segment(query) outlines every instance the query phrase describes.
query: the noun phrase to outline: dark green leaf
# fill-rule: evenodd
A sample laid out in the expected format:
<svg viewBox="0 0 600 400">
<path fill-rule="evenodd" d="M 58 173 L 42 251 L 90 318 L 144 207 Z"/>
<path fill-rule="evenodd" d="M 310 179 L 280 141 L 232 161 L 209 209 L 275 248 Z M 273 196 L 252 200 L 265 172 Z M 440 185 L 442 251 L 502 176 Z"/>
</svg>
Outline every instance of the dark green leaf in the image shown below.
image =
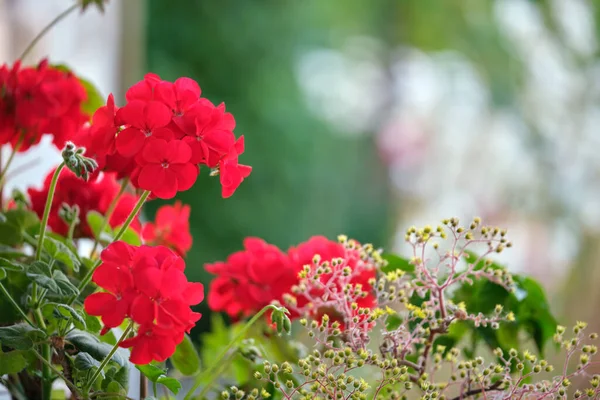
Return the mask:
<svg viewBox="0 0 600 400">
<path fill-rule="evenodd" d="M 54 293 L 58 293 L 59 289 L 57 283 L 52 279 L 52 275 L 50 266 L 46 263 L 41 261 L 36 261 L 28 266 L 26 275 L 41 287 L 45 288 Z"/>
<path fill-rule="evenodd" d="M 4 346 L 18 350 L 27 350 L 33 347 L 34 343 L 40 341 L 46 337 L 45 333 L 42 330 L 36 329 L 25 323 L 20 323 L 15 325 L 4 327 L 0 327 L 0 344 L 4 345 Z"/>
<path fill-rule="evenodd" d="M 86 330 L 86 323 L 81 313 L 76 310 L 70 306 L 63 304 L 51 302 L 45 305 L 43 308 L 50 307 L 58 311 L 62 315 L 72 320 L 74 325 L 79 329 Z"/>
<path fill-rule="evenodd" d="M 166 387 L 175 394 L 177 394 L 181 388 L 181 383 L 177 380 L 173 378 L 167 377 L 166 372 L 159 368 L 151 364 L 145 365 L 136 365 L 136 368 L 148 378 L 151 382 L 160 383 Z"/>
<path fill-rule="evenodd" d="M 75 270 L 77 273 L 80 264 L 77 256 L 67 245 L 63 243 L 58 240 L 51 237 L 44 237 L 43 250 L 52 258 L 61 262 L 71 269 Z"/>
<path fill-rule="evenodd" d="M 124 366 L 119 369 L 115 374 L 113 378 L 115 381 L 119 383 L 119 385 L 126 389 L 128 388 L 129 378 L 129 368 L 128 366 Z"/>
<path fill-rule="evenodd" d="M 61 297 L 69 297 L 74 296 L 79 294 L 79 289 L 71 283 L 66 275 L 60 270 L 56 270 L 53 274 L 53 278 L 56 283 L 58 287 L 58 291 L 55 293 Z"/>
<path fill-rule="evenodd" d="M 112 346 L 106 343 L 101 342 L 98 338 L 87 332 L 75 329 L 66 336 L 66 340 L 73 344 L 79 350 L 90 354 L 95 360 L 102 361 L 110 353 Z M 121 366 L 127 365 L 128 361 L 127 362 L 128 356 L 127 351 L 120 349 L 113 355 L 112 360 Z"/>
<path fill-rule="evenodd" d="M 394 271 L 399 270 L 412 274 L 414 273 L 414 266 L 407 260 L 399 256 L 392 254 L 387 253 L 382 255 L 382 258 L 387 261 L 387 265 L 381 268 L 382 272 L 386 273 Z"/>
<path fill-rule="evenodd" d="M 27 365 L 27 359 L 24 357 L 23 352 L 17 350 L 4 353 L 3 354 L 0 349 L 0 376 L 7 374 L 16 374 L 22 371 Z"/>
<path fill-rule="evenodd" d="M 171 361 L 176 369 L 184 375 L 189 376 L 194 375 L 200 368 L 200 358 L 189 336 L 186 334 L 183 341 L 178 345 L 175 352 L 171 358 Z"/>
<path fill-rule="evenodd" d="M 73 364 L 75 368 L 81 371 L 85 371 L 93 368 L 97 368 L 100 366 L 100 362 L 96 360 L 89 354 L 85 352 L 79 352 L 74 359 Z"/>
</svg>

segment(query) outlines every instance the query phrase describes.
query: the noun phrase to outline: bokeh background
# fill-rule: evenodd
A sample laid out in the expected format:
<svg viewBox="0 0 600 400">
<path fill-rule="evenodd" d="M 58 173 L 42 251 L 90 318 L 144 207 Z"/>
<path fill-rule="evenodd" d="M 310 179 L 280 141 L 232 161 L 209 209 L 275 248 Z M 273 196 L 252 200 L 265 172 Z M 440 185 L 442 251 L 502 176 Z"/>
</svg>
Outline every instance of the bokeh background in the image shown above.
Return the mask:
<svg viewBox="0 0 600 400">
<path fill-rule="evenodd" d="M 190 222 L 195 244 L 186 261 L 192 278 L 209 283 L 202 264 L 222 259 L 241 247 L 244 236 L 259 236 L 285 249 L 317 233 L 333 237 L 341 233 L 403 253 L 403 229 L 453 216 L 469 219 L 476 215 L 509 229 L 515 246 L 499 259 L 512 269 L 539 279 L 550 294 L 555 312 L 565 325 L 581 318 L 600 330 L 600 302 L 600 190 L 600 4 L 594 0 L 222 0 L 111 0 L 102 16 L 94 7 L 82 15 L 71 15 L 39 44 L 26 62 L 49 56 L 53 62 L 66 62 L 108 94 L 122 98 L 125 90 L 150 70 L 169 80 L 186 75 L 199 81 L 204 95 L 216 103 L 224 102 L 237 120 L 236 134 L 246 137 L 246 152 L 241 159 L 255 169 L 231 199 L 221 200 L 218 182 L 205 171 L 199 183 L 178 198 L 193 207 Z M 39 29 L 72 3 L 67 0 L 0 0 L 0 61 L 13 62 Z M 39 184 L 58 159 L 52 147 L 45 145 L 18 162 L 12 184 L 18 187 Z M 146 209 L 149 218 L 160 204 L 152 201 Z"/>
</svg>

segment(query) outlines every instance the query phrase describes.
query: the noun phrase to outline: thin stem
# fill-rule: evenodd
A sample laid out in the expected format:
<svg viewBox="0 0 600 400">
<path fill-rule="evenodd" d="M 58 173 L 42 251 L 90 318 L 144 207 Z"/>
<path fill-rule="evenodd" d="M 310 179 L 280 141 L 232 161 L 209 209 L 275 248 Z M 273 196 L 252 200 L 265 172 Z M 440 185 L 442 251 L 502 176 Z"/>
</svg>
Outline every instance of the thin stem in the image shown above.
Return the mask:
<svg viewBox="0 0 600 400">
<path fill-rule="evenodd" d="M 79 217 L 80 219 L 80 214 L 78 206 L 76 209 L 76 214 L 73 218 L 73 219 L 69 225 L 69 227 L 67 237 L 69 243 L 72 243 L 73 241 L 74 232 L 76 227 L 80 222 Z"/>
<path fill-rule="evenodd" d="M 76 394 L 77 398 L 81 398 L 82 396 L 77 387 L 69 380 L 57 369 L 50 363 L 38 352 L 34 349 L 31 349 L 34 353 L 40 360 L 41 361 L 59 377 L 64 380 L 64 381 L 75 394 Z"/>
<path fill-rule="evenodd" d="M 52 350 L 49 344 L 45 343 L 46 344 L 42 344 L 42 355 L 41 355 L 44 360 L 42 367 L 42 395 L 44 400 L 50 400 L 52 388 L 51 371 Z M 48 329 L 44 321 L 44 318 L 38 304 L 36 304 L 36 308 L 34 314 L 36 321 L 41 329 L 45 331 Z M 34 286 L 33 290 L 35 291 L 38 289 Z"/>
<path fill-rule="evenodd" d="M 99 244 L 100 235 L 102 234 L 108 225 L 111 217 L 117 205 L 120 198 L 125 191 L 129 182 L 129 178 L 125 178 L 122 182 L 120 189 L 116 196 L 112 200 L 107 210 L 98 235 L 95 239 L 93 247 L 90 253 L 89 258 L 91 259 L 97 248 Z"/>
<path fill-rule="evenodd" d="M 50 185 L 48 195 L 45 206 L 44 212 L 41 223 L 37 249 L 36 250 L 36 255 L 35 259 L 38 261 L 41 260 L 43 244 L 45 234 L 47 227 L 50 212 L 57 183 L 59 177 L 62 170 L 65 166 L 64 160 L 57 168 L 53 175 Z"/>
<path fill-rule="evenodd" d="M 8 169 L 12 162 L 16 154 L 20 148 L 24 140 L 24 135 L 21 135 L 15 145 L 12 149 L 9 157 L 6 163 L 3 167 L 1 172 L 0 173 L 0 186 L 3 187 L 6 176 Z"/>
<path fill-rule="evenodd" d="M 75 10 L 79 8 L 79 3 L 77 2 L 71 6 L 56 17 L 45 27 L 41 30 L 35 38 L 34 38 L 23 52 L 19 58 L 21 60 L 23 60 L 33 48 L 42 38 L 48 31 L 68 15 Z"/>
<path fill-rule="evenodd" d="M 112 242 L 116 242 L 122 237 L 129 227 L 133 220 L 139 212 L 141 208 L 150 194 L 150 191 L 145 191 L 141 196 L 138 201 L 136 205 L 117 234 L 114 238 Z M 94 272 L 101 263 L 99 258 L 93 265 L 84 277 L 78 287 L 79 293 L 82 293 L 85 288 L 91 280 Z M 67 304 L 70 305 L 76 300 L 77 296 L 78 295 L 74 295 L 68 300 Z"/>
<path fill-rule="evenodd" d="M 29 325 L 35 328 L 37 328 L 33 323 L 28 317 L 27 315 L 16 302 L 1 282 L 0 283 L 0 290 L 14 307 Z"/>
<path fill-rule="evenodd" d="M 103 360 L 98 368 L 92 377 L 87 383 L 87 384 L 84 388 L 84 393 L 88 393 L 95 381 L 102 372 L 104 368 L 112 358 L 118 349 L 121 342 L 126 339 L 129 334 L 133 328 L 133 323 L 132 321 L 115 344 L 107 356 Z"/>
<path fill-rule="evenodd" d="M 204 398 L 204 396 L 218 375 L 215 371 L 222 367 L 223 361 L 226 357 L 228 353 L 240 340 L 244 338 L 247 332 L 253 324 L 261 318 L 264 313 L 271 309 L 276 311 L 277 307 L 273 305 L 268 305 L 262 309 L 242 328 L 238 334 L 227 346 L 215 360 L 210 367 L 197 377 L 193 385 L 185 396 L 184 400 L 188 400 L 191 399 L 195 391 L 207 377 L 207 382 L 197 398 Z"/>
</svg>

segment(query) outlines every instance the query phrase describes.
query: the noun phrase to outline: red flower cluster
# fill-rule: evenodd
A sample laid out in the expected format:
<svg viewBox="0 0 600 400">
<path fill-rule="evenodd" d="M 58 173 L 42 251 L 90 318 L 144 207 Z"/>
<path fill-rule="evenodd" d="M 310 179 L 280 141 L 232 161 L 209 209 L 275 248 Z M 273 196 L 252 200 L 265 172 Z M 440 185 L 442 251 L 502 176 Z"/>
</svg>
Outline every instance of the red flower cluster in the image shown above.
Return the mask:
<svg viewBox="0 0 600 400">
<path fill-rule="evenodd" d="M 204 266 L 208 272 L 218 275 L 212 282 L 208 296 L 208 306 L 215 311 L 224 311 L 231 317 L 235 319 L 252 315 L 274 300 L 282 300 L 282 296 L 286 293 L 297 280 L 297 271 L 293 269 L 286 254 L 281 251 L 277 247 L 257 238 L 245 238 L 244 243 L 245 250 L 234 253 L 228 257 L 226 262 L 218 262 Z"/>
<path fill-rule="evenodd" d="M 236 141 L 233 131 L 235 124 L 232 114 L 226 112 L 223 104 L 216 106 L 201 96 L 200 86 L 190 78 L 180 78 L 173 83 L 162 80 L 156 74 L 147 74 L 143 81 L 132 86 L 126 93 L 127 104 L 121 108 L 116 107 L 112 95 L 108 97 L 107 104 L 96 111 L 90 128 L 82 130 L 76 140 L 77 144 L 85 146 L 88 150 L 87 154 L 96 158 L 102 170 L 117 172 L 119 177 L 131 176 L 133 184 L 139 188 L 151 191 L 154 196 L 165 199 L 173 198 L 177 192 L 188 190 L 195 182 L 199 172 L 199 165 L 205 165 L 219 172 L 223 189 L 223 197 L 229 197 L 250 173 L 251 167 L 238 164 L 238 156 L 244 152 L 243 136 Z"/>
<path fill-rule="evenodd" d="M 10 143 L 14 147 L 19 143 L 19 151 L 25 151 L 33 145 L 39 143 L 43 134 L 52 134 L 54 143 L 61 150 L 64 146 L 66 141 L 71 140 L 82 124 L 89 120 L 89 116 L 80 111 L 82 104 L 87 98 L 85 88 L 73 74 L 63 69 L 50 66 L 46 59 L 36 67 L 28 67 L 22 68 L 19 60 L 10 69 L 7 64 L 0 66 L 0 145 Z"/>
<path fill-rule="evenodd" d="M 185 264 L 182 259 L 166 247 L 132 246 L 122 242 L 114 242 L 101 253 L 102 263 L 93 274 L 93 281 L 106 291 L 92 294 L 85 299 L 84 308 L 89 315 L 100 316 L 105 326 L 103 333 L 114 327 L 118 326 L 127 318 L 139 325 L 136 335 L 120 343 L 120 347 L 131 348 L 131 363 L 141 365 L 154 361 L 163 362 L 174 353 L 177 345 L 183 340 L 185 332 L 189 332 L 202 315 L 191 310 L 190 306 L 200 303 L 204 297 L 203 284 L 188 282 L 184 272 Z"/>
<path fill-rule="evenodd" d="M 116 182 L 114 174 L 103 174 L 99 179 L 92 181 L 85 181 L 77 177 L 74 173 L 67 169 L 63 169 L 58 179 L 49 217 L 48 224 L 52 231 L 66 237 L 69 228 L 59 215 L 59 210 L 63 202 L 71 206 L 77 205 L 80 210 L 80 222 L 74 233 L 74 238 L 88 237 L 93 239 L 93 234 L 87 222 L 86 216 L 89 211 L 97 211 L 104 215 L 107 211 L 110 204 L 119 191 L 120 185 Z M 114 228 L 123 224 L 137 202 L 136 196 L 126 193 L 121 196 L 109 221 L 109 225 Z M 51 181 L 55 170 L 53 170 L 45 178 L 42 190 L 32 188 L 28 189 L 32 209 L 41 218 L 43 214 Z M 134 230 L 139 231 L 141 227 L 139 220 L 135 219 L 131 226 Z"/>
<path fill-rule="evenodd" d="M 276 247 L 256 238 L 247 238 L 244 242 L 245 250 L 237 252 L 229 256 L 226 262 L 220 262 L 205 265 L 206 270 L 218 276 L 212 282 L 208 297 L 209 307 L 215 311 L 224 311 L 233 318 L 245 317 L 254 313 L 274 301 L 284 302 L 284 294 L 291 293 L 297 285 L 304 288 L 296 294 L 295 303 L 291 305 L 292 317 L 306 315 L 317 318 L 324 313 L 343 324 L 355 317 L 359 308 L 375 308 L 376 302 L 369 280 L 375 277 L 375 269 L 374 265 L 362 259 L 361 246 L 355 241 L 344 244 L 329 240 L 322 236 L 316 236 L 296 247 L 291 247 L 286 255 Z M 357 292 L 348 295 L 344 294 L 344 289 L 347 285 Z M 299 273 L 308 268 L 305 279 L 300 279 Z M 351 303 L 357 303 L 357 310 L 352 309 Z M 330 272 L 324 272 L 324 266 L 331 268 Z"/>
<path fill-rule="evenodd" d="M 154 223 L 150 222 L 143 225 L 142 236 L 145 242 L 150 245 L 162 245 L 168 247 L 183 257 L 190 249 L 192 245 L 192 237 L 190 233 L 189 226 L 190 206 L 181 204 L 178 200 L 174 205 L 166 205 L 159 208 L 156 215 Z"/>
</svg>

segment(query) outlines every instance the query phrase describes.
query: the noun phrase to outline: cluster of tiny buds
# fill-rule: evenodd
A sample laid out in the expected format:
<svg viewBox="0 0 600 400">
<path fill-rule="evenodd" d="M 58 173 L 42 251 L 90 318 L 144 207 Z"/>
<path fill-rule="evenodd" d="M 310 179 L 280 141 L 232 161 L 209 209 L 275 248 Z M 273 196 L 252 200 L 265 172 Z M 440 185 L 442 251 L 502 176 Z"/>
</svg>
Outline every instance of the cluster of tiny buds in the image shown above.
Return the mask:
<svg viewBox="0 0 600 400">
<path fill-rule="evenodd" d="M 428 224 L 422 228 L 417 228 L 413 226 L 407 229 L 405 236 L 405 240 L 414 245 L 422 245 L 427 243 L 434 238 L 446 239 L 448 236 L 447 229 L 456 238 L 462 238 L 468 242 L 476 240 L 487 243 L 490 250 L 500 253 L 506 248 L 512 247 L 512 243 L 506 237 L 507 230 L 497 227 L 486 225 L 482 225 L 481 218 L 477 217 L 473 218 L 472 222 L 467 226 L 460 225 L 460 221 L 456 216 L 451 218 L 442 220 L 442 224 L 434 228 Z M 434 249 L 438 249 L 439 243 L 433 243 Z"/>
</svg>

